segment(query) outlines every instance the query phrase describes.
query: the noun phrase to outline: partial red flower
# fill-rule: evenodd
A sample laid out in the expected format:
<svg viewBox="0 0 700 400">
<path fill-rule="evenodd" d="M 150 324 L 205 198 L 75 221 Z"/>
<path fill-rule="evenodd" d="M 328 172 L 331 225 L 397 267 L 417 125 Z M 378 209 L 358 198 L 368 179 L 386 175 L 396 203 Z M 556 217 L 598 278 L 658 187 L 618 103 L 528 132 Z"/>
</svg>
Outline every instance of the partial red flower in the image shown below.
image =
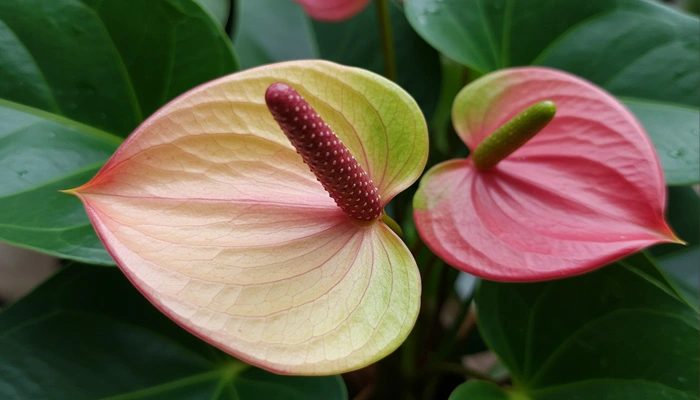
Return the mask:
<svg viewBox="0 0 700 400">
<path fill-rule="evenodd" d="M 299 3 L 310 16 L 317 20 L 331 22 L 337 22 L 349 19 L 353 17 L 363 10 L 372 0 L 293 0 Z"/>
</svg>

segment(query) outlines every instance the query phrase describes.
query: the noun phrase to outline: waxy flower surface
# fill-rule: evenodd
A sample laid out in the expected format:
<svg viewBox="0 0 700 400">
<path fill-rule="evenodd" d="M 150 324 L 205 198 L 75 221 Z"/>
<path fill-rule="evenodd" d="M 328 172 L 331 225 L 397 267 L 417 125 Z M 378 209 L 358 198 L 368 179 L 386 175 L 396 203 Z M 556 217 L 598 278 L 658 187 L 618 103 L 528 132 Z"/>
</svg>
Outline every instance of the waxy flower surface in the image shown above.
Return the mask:
<svg viewBox="0 0 700 400">
<path fill-rule="evenodd" d="M 420 299 L 420 280 L 415 261 L 401 239 L 374 213 L 368 221 L 352 217 L 336 204 L 294 148 L 274 118 L 289 119 L 293 129 L 306 132 L 303 122 L 328 124 L 374 185 L 380 208 L 419 177 L 427 158 L 427 127 L 416 103 L 398 86 L 370 72 L 321 61 L 301 61 L 266 66 L 237 73 L 195 88 L 165 106 L 140 126 L 90 182 L 72 191 L 82 200 L 94 226 L 109 252 L 134 285 L 159 309 L 192 333 L 249 363 L 282 374 L 332 374 L 360 368 L 390 353 L 406 338 L 416 320 Z M 273 103 L 274 84 L 284 88 L 295 103 Z"/>
<path fill-rule="evenodd" d="M 301 5 L 304 9 L 312 18 L 323 21 L 332 22 L 342 21 L 351 18 L 363 10 L 369 4 L 371 0 L 293 0 Z"/>
<path fill-rule="evenodd" d="M 414 218 L 421 237 L 436 254 L 455 267 L 484 278 L 503 281 L 531 281 L 564 277 L 587 272 L 654 243 L 678 241 L 664 220 L 665 190 L 663 175 L 654 148 L 638 121 L 622 104 L 601 89 L 573 75 L 545 68 L 529 67 L 499 71 L 481 78 L 464 88 L 455 99 L 452 118 L 456 131 L 472 152 L 470 158 L 447 161 L 434 167 L 424 175 L 414 201 Z M 554 118 L 531 140 L 491 168 L 477 169 L 473 163 L 473 152 L 488 136 L 532 105 L 549 100 L 557 106 Z"/>
</svg>

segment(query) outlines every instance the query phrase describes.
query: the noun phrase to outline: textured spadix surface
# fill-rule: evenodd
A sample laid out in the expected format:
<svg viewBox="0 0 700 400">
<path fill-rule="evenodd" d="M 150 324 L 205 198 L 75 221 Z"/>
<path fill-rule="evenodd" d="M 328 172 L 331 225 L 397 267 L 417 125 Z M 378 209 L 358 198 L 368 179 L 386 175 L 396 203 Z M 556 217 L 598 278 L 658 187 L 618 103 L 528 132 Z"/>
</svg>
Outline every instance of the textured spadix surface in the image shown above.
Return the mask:
<svg viewBox="0 0 700 400">
<path fill-rule="evenodd" d="M 471 150 L 500 126 L 533 104 L 545 100 L 553 100 L 558 110 L 553 120 L 531 140 L 490 170 L 480 171 L 474 168 L 471 158 L 451 160 L 433 167 L 423 178 L 414 200 L 414 216 L 419 233 L 428 246 L 448 263 L 465 271 L 488 279 L 506 281 L 529 281 L 559 278 L 589 271 L 651 244 L 676 240 L 664 220 L 665 188 L 659 162 L 650 141 L 639 123 L 617 100 L 597 87 L 572 75 L 546 68 L 520 68 L 500 71 L 486 76 L 470 84 L 458 94 L 453 107 L 453 123 L 457 132 Z"/>
<path fill-rule="evenodd" d="M 100 237 L 125 274 L 157 307 L 188 330 L 249 363 L 278 373 L 305 374 L 332 374 L 359 368 L 387 355 L 403 341 L 415 322 L 419 306 L 420 282 L 415 262 L 403 242 L 381 221 L 362 222 L 346 215 L 332 200 L 296 152 L 265 106 L 264 92 L 271 83 L 280 81 L 295 87 L 334 130 L 378 186 L 383 205 L 418 178 L 427 159 L 427 127 L 416 104 L 405 92 L 385 79 L 365 71 L 320 61 L 303 61 L 266 66 L 231 75 L 196 88 L 165 106 L 139 127 L 92 180 L 74 191 L 81 198 Z"/>
</svg>

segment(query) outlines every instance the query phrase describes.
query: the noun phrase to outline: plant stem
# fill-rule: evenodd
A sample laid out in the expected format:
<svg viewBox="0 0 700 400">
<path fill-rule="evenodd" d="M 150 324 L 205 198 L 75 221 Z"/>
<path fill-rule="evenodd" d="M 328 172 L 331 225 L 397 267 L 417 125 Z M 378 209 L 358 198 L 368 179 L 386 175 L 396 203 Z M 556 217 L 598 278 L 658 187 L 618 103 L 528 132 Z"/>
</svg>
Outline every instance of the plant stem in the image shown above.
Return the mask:
<svg viewBox="0 0 700 400">
<path fill-rule="evenodd" d="M 382 50 L 384 69 L 384 76 L 388 79 L 396 82 L 396 68 L 392 34 L 388 0 L 376 0 L 377 12 L 380 30 L 380 34 L 382 46 Z"/>
</svg>

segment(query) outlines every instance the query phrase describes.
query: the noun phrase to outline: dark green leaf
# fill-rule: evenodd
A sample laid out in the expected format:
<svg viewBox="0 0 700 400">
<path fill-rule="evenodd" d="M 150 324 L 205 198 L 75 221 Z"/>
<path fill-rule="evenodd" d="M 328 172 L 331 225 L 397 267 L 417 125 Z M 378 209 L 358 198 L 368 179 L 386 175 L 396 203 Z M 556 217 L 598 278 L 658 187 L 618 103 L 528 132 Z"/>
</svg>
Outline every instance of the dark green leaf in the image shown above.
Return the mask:
<svg viewBox="0 0 700 400">
<path fill-rule="evenodd" d="M 515 400 L 515 397 L 511 397 L 507 392 L 494 384 L 482 381 L 474 381 L 472 382 L 464 383 L 456 388 L 450 396 L 448 400 L 508 400 L 510 399 Z"/>
<path fill-rule="evenodd" d="M 147 302 L 117 269 L 105 269 L 74 265 L 62 271 L 34 292 L 0 314 L 0 398 L 7 399 L 184 399 L 347 399 L 343 381 L 337 376 L 316 378 L 280 376 L 256 369 L 226 355 L 178 327 Z"/>
<path fill-rule="evenodd" d="M 97 237 L 78 198 L 58 192 L 62 190 L 76 187 L 88 181 L 117 147 L 122 139 L 118 137 L 60 116 L 0 99 L 0 181 L 4 183 L 0 187 L 0 239 L 9 243 L 62 257 L 67 257 L 99 264 L 112 264 L 112 260 Z"/>
<path fill-rule="evenodd" d="M 191 0 L 51 0 L 5 0 L 0 3 L 0 174 L 3 183 L 0 192 L 0 240 L 63 257 L 101 264 L 111 263 L 111 259 L 96 237 L 78 200 L 57 192 L 85 183 L 112 153 L 124 137 L 149 115 L 169 100 L 196 85 L 235 70 L 236 62 L 231 45 L 221 28 L 200 5 Z"/>
<path fill-rule="evenodd" d="M 666 271 L 670 274 L 681 294 L 686 300 L 698 307 L 698 288 L 700 285 L 700 271 L 697 266 L 700 265 L 700 246 L 695 246 L 686 248 L 682 251 L 676 252 L 659 258 L 657 263 Z"/>
<path fill-rule="evenodd" d="M 626 100 L 649 132 L 660 154 L 668 183 L 675 185 L 691 184 L 700 181 L 697 143 L 699 139 L 697 107 L 700 103 L 700 37 L 697 33 L 700 25 L 697 19 L 647 0 L 601 0 L 579 1 L 555 0 L 408 0 L 406 9 L 409 21 L 424 38 L 447 56 L 483 73 L 512 66 L 529 65 L 543 65 L 568 71 L 587 79 Z"/>
<path fill-rule="evenodd" d="M 468 69 L 457 63 L 445 57 L 441 58 L 442 80 L 439 97 L 436 108 L 429 125 L 430 131 L 431 147 L 437 150 L 442 155 L 450 155 L 452 150 L 451 141 L 455 138 L 456 134 L 452 128 L 452 107 L 455 97 L 465 84 L 468 73 Z M 444 160 L 443 156 L 440 161 Z"/>
<path fill-rule="evenodd" d="M 198 2 L 209 12 L 215 20 L 217 20 L 222 27 L 225 27 L 229 18 L 231 5 L 231 0 L 195 0 Z"/>
<path fill-rule="evenodd" d="M 697 109 L 678 105 L 660 103 L 636 99 L 635 100 L 622 98 L 624 103 L 638 118 L 648 132 L 650 137 L 653 142 L 662 165 L 667 183 L 671 185 L 689 185 L 700 181 L 700 149 L 697 144 L 700 137 L 699 130 L 700 113 Z"/>
<path fill-rule="evenodd" d="M 557 281 L 529 284 L 506 284 L 483 281 L 478 292 L 479 328 L 489 347 L 497 353 L 511 374 L 516 392 L 532 399 L 618 399 L 624 397 L 638 399 L 694 399 L 698 397 L 698 314 L 642 253 L 587 275 Z"/>
</svg>

